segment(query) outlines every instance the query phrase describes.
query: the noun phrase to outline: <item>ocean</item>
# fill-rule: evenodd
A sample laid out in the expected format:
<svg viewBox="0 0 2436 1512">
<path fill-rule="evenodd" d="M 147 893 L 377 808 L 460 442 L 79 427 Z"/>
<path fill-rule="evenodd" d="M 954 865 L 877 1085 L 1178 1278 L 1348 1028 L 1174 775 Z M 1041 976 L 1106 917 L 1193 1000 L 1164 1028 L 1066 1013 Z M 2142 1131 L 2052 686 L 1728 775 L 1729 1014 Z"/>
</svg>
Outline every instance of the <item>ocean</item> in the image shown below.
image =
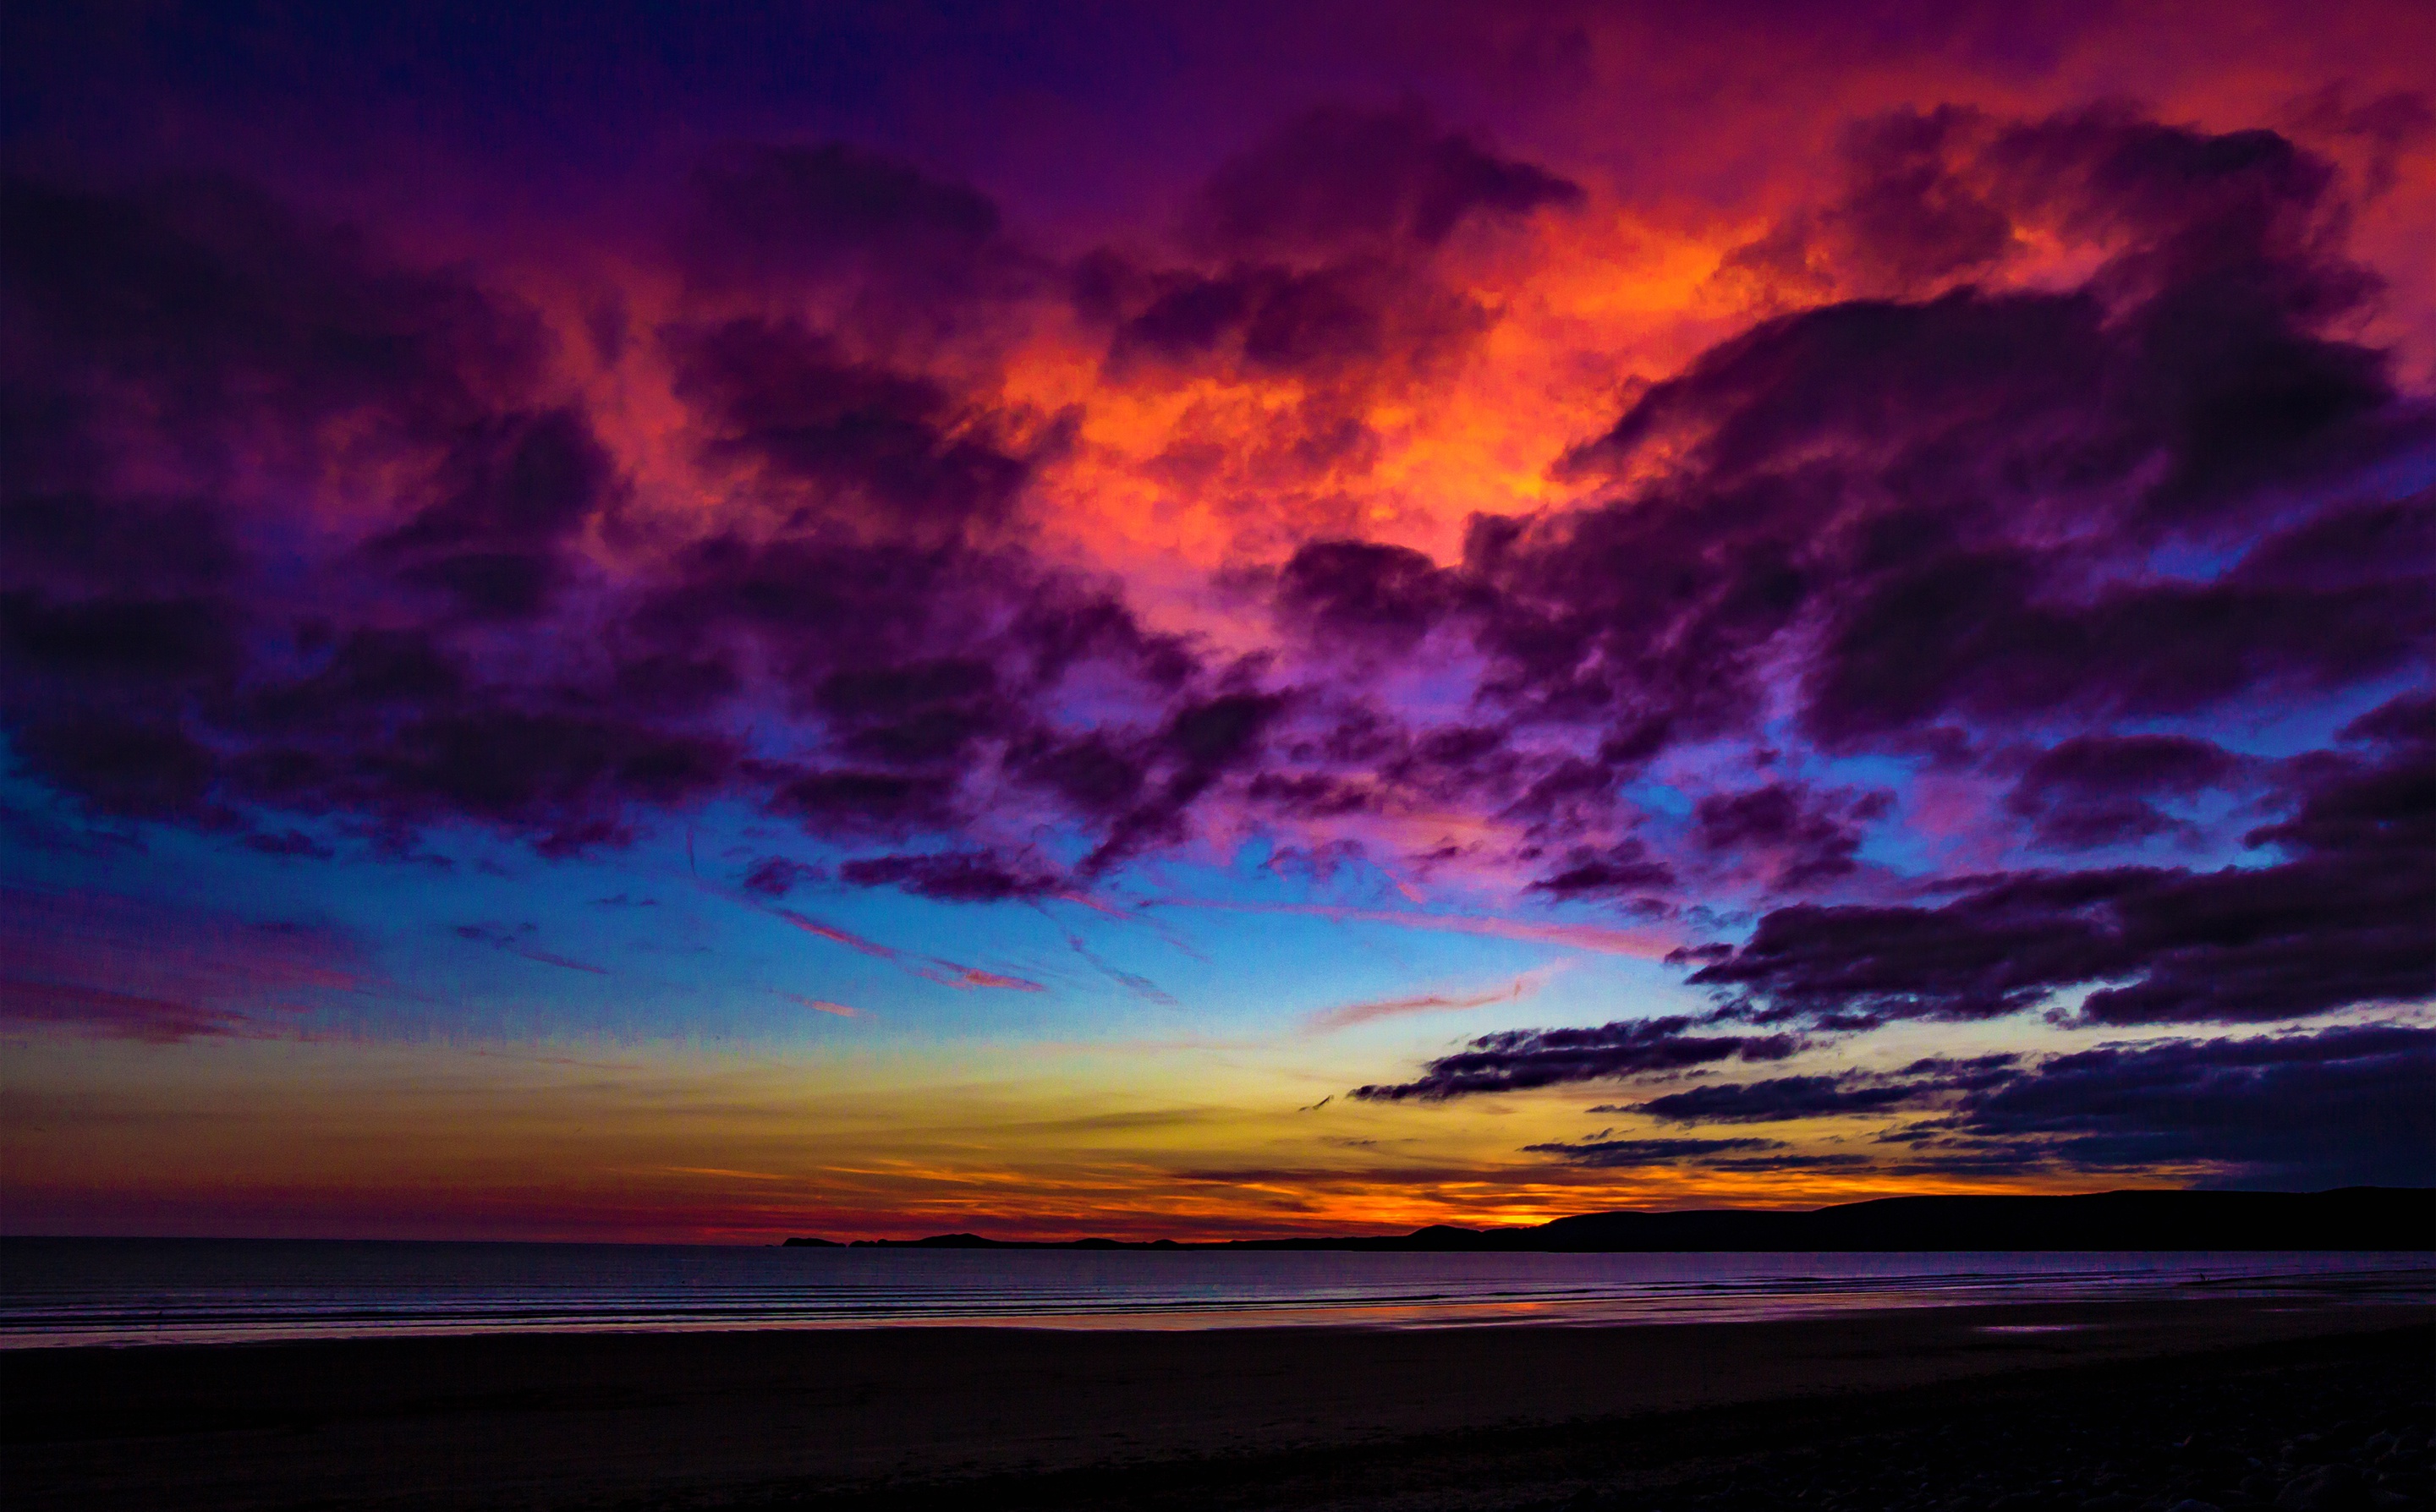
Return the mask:
<svg viewBox="0 0 2436 1512">
<path fill-rule="evenodd" d="M 1652 1323 L 1777 1318 L 1875 1308 L 2133 1297 L 2233 1296 L 2436 1300 L 2436 1255 L 2403 1253 L 1415 1254 L 1314 1252 L 980 1251 L 410 1242 L 0 1239 L 0 1347 L 236 1342 L 358 1336 L 571 1330 L 672 1330 L 943 1325 L 1093 1329 L 1190 1329 L 1308 1325 L 1390 1327 Z"/>
</svg>

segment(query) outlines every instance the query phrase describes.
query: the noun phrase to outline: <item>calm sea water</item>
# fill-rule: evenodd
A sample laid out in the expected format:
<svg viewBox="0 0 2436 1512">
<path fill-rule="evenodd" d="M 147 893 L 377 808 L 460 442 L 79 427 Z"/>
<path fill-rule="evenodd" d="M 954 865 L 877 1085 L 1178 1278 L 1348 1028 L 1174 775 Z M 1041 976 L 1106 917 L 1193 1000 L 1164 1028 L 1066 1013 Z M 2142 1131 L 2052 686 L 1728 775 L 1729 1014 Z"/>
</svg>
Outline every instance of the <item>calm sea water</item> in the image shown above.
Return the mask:
<svg viewBox="0 0 2436 1512">
<path fill-rule="evenodd" d="M 252 1341 L 318 1337 L 549 1330 L 660 1330 L 941 1324 L 1125 1329 L 1314 1325 L 1401 1327 L 1732 1320 L 1816 1314 L 1853 1309 L 2173 1295 L 2231 1295 L 2436 1301 L 2436 1256 L 2421 1253 L 2004 1253 L 1564 1255 L 847 1250 L 565 1244 L 18 1239 L 0 1241 L 0 1347 Z"/>
</svg>

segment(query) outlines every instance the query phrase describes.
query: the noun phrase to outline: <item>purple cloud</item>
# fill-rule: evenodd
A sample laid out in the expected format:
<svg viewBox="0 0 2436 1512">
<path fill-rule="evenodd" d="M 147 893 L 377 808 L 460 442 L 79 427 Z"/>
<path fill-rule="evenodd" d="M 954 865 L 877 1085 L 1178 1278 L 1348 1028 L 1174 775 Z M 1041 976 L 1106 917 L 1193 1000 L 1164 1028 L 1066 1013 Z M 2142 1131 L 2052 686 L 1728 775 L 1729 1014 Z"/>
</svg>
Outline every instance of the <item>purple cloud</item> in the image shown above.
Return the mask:
<svg viewBox="0 0 2436 1512">
<path fill-rule="evenodd" d="M 1349 1095 L 1371 1102 L 1441 1102 L 1463 1096 L 1603 1080 L 1615 1080 L 1737 1059 L 1756 1063 L 1786 1059 L 1803 1046 L 1801 1037 L 1787 1033 L 1757 1035 L 1695 1034 L 1696 1019 L 1679 1016 L 1612 1023 L 1594 1029 L 1514 1030 L 1480 1036 L 1463 1051 L 1430 1062 L 1412 1083 L 1358 1086 Z"/>
</svg>

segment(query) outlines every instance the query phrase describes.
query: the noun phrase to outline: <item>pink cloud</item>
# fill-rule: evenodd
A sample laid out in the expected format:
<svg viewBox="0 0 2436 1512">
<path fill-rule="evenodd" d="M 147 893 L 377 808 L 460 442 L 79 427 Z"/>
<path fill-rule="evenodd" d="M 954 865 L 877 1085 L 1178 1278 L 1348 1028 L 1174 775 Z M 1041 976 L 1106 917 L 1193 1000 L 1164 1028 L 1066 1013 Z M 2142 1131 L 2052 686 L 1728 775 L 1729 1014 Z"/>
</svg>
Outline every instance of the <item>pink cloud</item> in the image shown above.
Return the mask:
<svg viewBox="0 0 2436 1512">
<path fill-rule="evenodd" d="M 846 1018 L 861 1018 L 870 1017 L 866 1011 L 832 1001 L 791 993 L 780 993 L 789 1000 L 820 1013 Z"/>
<path fill-rule="evenodd" d="M 164 1043 L 198 1037 L 290 1033 L 260 1020 L 262 1011 L 304 1012 L 324 994 L 358 989 L 370 982 L 355 942 L 321 926 L 255 921 L 222 912 L 173 908 L 143 899 L 96 892 L 0 888 L 0 1019 Z"/>
<path fill-rule="evenodd" d="M 228 1010 L 76 985 L 11 978 L 0 979 L 0 1022 L 58 1026 L 105 1037 L 168 1045 L 200 1037 L 253 1037 L 258 1026 L 246 1016 Z"/>
<path fill-rule="evenodd" d="M 920 978 L 961 989 L 985 987 L 1032 992 L 1045 992 L 1043 985 L 1024 979 L 995 973 L 935 957 L 919 957 L 817 921 L 789 909 L 773 909 L 768 911 L 799 930 L 862 953 L 898 965 Z"/>
<path fill-rule="evenodd" d="M 1351 1003 L 1314 1015 L 1305 1022 L 1305 1033 L 1324 1034 L 1381 1019 L 1422 1013 L 1461 1010 L 1520 1000 L 1537 991 L 1551 973 L 1544 969 L 1519 975 L 1501 987 L 1469 994 L 1439 992 Z"/>
</svg>

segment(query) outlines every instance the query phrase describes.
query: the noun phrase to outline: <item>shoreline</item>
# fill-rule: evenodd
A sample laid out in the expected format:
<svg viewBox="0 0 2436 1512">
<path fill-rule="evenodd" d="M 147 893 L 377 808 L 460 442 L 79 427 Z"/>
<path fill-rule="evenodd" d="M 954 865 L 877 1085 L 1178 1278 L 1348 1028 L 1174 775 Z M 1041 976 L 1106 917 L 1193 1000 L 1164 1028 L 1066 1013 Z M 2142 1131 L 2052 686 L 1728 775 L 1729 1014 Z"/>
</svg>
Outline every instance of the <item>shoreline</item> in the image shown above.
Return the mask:
<svg viewBox="0 0 2436 1512">
<path fill-rule="evenodd" d="M 1923 1390 L 1968 1395 L 2045 1374 L 2093 1373 L 2249 1350 L 2309 1350 L 2338 1340 L 2427 1333 L 2436 1311 L 2422 1305 L 2216 1298 L 1890 1309 L 1770 1322 L 1409 1330 L 1296 1327 L 1185 1331 L 948 1328 L 491 1335 L 12 1350 L 0 1363 L 9 1402 L 5 1431 L 12 1504 L 272 1508 L 338 1502 L 373 1505 L 719 1504 L 724 1499 L 850 1500 L 1015 1477 L 1183 1474 L 1301 1455 L 1356 1454 L 1464 1434 L 1601 1433 L 1640 1420 Z"/>
</svg>

